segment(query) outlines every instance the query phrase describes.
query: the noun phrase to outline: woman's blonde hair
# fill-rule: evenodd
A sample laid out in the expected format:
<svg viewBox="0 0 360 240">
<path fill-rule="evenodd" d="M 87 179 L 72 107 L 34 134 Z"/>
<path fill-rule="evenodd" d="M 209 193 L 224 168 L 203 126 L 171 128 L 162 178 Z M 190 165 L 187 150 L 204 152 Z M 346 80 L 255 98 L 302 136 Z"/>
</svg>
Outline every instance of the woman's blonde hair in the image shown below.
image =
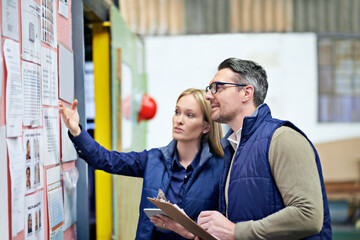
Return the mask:
<svg viewBox="0 0 360 240">
<path fill-rule="evenodd" d="M 177 102 L 184 96 L 191 95 L 195 98 L 199 105 L 203 113 L 203 120 L 210 125 L 210 131 L 204 134 L 203 133 L 202 139 L 203 141 L 207 141 L 209 145 L 211 151 L 222 157 L 224 157 L 224 153 L 222 147 L 220 143 L 220 139 L 222 138 L 222 129 L 220 124 L 211 120 L 211 109 L 210 104 L 209 102 L 205 100 L 205 91 L 200 89 L 191 88 L 186 90 L 181 93 L 177 100 Z"/>
</svg>

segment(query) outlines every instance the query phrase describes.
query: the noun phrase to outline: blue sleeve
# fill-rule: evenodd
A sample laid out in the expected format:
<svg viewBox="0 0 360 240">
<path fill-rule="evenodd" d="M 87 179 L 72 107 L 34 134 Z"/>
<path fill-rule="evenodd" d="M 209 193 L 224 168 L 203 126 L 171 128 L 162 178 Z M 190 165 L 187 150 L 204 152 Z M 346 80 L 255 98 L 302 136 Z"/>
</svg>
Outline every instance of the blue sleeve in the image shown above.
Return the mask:
<svg viewBox="0 0 360 240">
<path fill-rule="evenodd" d="M 96 169 L 103 170 L 109 173 L 137 177 L 143 177 L 144 171 L 147 161 L 148 151 L 144 150 L 143 152 L 130 152 L 126 153 L 114 151 L 110 151 L 103 147 L 92 138 L 86 131 L 82 129 L 80 136 L 74 137 L 68 132 L 69 136 L 71 140 L 74 144 L 76 150 L 80 157 L 84 159 L 87 163 Z"/>
</svg>

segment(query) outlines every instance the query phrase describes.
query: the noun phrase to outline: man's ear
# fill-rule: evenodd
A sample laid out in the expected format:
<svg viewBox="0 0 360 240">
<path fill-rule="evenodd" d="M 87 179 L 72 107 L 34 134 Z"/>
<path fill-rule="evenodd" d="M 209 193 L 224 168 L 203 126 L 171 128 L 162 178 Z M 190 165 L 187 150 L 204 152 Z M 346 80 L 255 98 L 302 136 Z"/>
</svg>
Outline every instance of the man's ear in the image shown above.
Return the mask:
<svg viewBox="0 0 360 240">
<path fill-rule="evenodd" d="M 253 99 L 254 93 L 254 87 L 250 85 L 249 85 L 245 87 L 244 86 L 244 91 L 243 100 L 244 102 L 248 102 L 249 100 Z"/>
<path fill-rule="evenodd" d="M 210 131 L 210 124 L 206 122 L 205 121 L 204 127 L 202 131 L 203 134 L 205 134 Z"/>
</svg>

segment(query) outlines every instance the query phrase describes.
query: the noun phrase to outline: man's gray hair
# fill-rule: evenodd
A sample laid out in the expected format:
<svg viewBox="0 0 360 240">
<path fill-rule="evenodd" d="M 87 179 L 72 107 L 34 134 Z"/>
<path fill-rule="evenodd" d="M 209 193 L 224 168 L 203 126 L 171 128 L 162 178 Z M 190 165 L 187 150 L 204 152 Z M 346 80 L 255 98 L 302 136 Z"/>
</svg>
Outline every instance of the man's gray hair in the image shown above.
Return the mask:
<svg viewBox="0 0 360 240">
<path fill-rule="evenodd" d="M 254 102 L 256 107 L 264 103 L 265 98 L 267 94 L 268 87 L 267 76 L 266 72 L 263 67 L 256 63 L 252 61 L 235 58 L 229 58 L 220 63 L 217 70 L 228 68 L 232 70 L 233 72 L 237 73 L 238 79 L 238 83 L 252 85 L 254 88 Z"/>
</svg>

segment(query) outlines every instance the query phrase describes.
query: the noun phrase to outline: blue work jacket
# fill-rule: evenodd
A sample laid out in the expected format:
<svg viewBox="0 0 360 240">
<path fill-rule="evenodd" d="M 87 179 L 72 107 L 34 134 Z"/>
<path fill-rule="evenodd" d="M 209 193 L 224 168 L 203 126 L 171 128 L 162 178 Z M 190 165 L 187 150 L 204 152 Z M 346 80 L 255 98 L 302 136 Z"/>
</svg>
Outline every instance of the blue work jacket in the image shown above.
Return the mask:
<svg viewBox="0 0 360 240">
<path fill-rule="evenodd" d="M 290 127 L 302 134 L 310 143 L 315 153 L 317 168 L 320 179 L 323 199 L 324 217 L 322 230 L 317 234 L 305 239 L 331 239 L 331 231 L 329 210 L 319 157 L 316 150 L 313 145 L 303 132 L 288 121 L 283 121 L 272 118 L 269 108 L 265 103 L 258 108 L 256 113 L 249 117 L 245 117 L 244 119 L 240 142 L 232 164 L 228 192 L 228 201 L 227 212 L 229 220 L 236 223 L 242 221 L 259 220 L 268 216 L 284 208 L 285 207 L 280 193 L 272 176 L 268 157 L 270 144 L 273 134 L 278 127 L 285 126 Z M 225 155 L 225 163 L 224 172 L 220 184 L 220 204 L 219 211 L 225 214 L 225 184 L 231 162 L 234 152 L 233 148 L 227 139 L 233 132 L 231 129 L 226 136 L 221 140 Z"/>
<path fill-rule="evenodd" d="M 130 152 L 126 153 L 114 151 L 109 151 L 94 141 L 88 133 L 83 130 L 79 136 L 71 138 L 80 157 L 84 159 L 87 163 L 97 169 L 103 170 L 110 173 L 143 178 L 143 185 L 139 211 L 139 218 L 137 230 L 136 239 L 153 239 L 156 228 L 143 211 L 144 208 L 156 208 L 146 197 L 157 197 L 158 189 L 162 189 L 166 195 L 173 173 L 172 167 L 173 161 L 173 156 L 177 145 L 177 141 L 173 140 L 167 146 L 159 148 L 155 148 L 141 152 Z M 182 207 L 188 216 L 195 221 L 202 210 L 218 210 L 219 182 L 223 167 L 223 158 L 210 152 L 208 143 L 203 143 L 199 165 L 194 170 L 184 190 L 182 202 Z"/>
</svg>

